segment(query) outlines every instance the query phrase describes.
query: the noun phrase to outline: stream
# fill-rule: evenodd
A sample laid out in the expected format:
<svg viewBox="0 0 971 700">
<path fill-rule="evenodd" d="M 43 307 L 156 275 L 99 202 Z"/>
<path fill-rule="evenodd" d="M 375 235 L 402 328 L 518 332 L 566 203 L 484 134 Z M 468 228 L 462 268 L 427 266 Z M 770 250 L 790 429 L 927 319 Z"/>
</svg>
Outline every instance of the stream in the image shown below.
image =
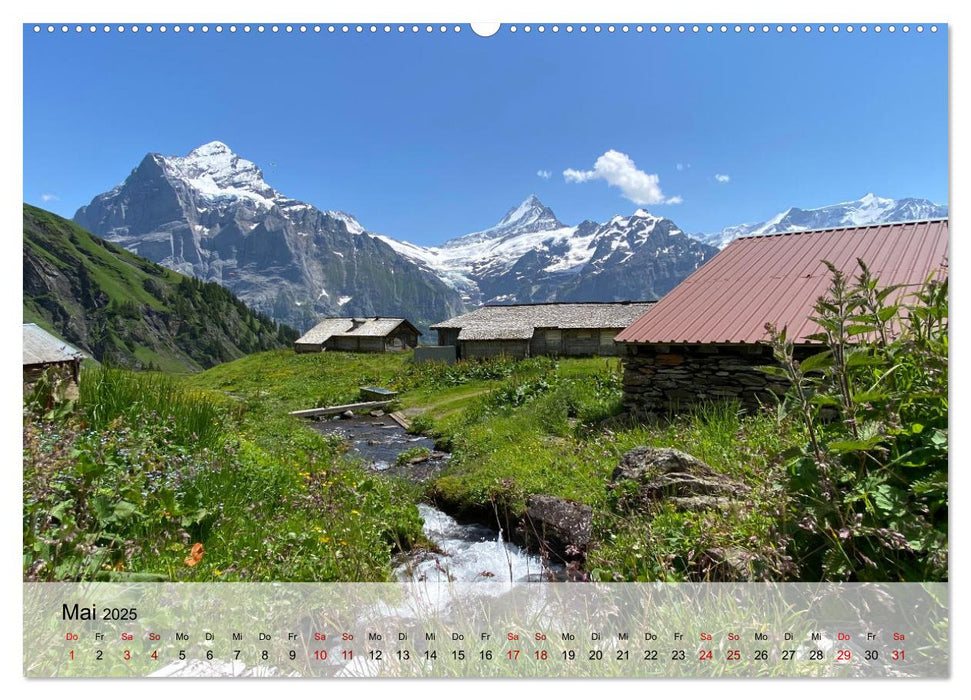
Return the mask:
<svg viewBox="0 0 971 700">
<path fill-rule="evenodd" d="M 540 558 L 507 541 L 501 530 L 479 523 L 460 523 L 443 511 L 428 503 L 418 503 L 425 536 L 434 543 L 438 551 L 422 550 L 410 553 L 405 561 L 395 568 L 396 577 L 401 581 L 512 582 L 548 580 L 550 574 L 555 575 L 562 568 L 545 565 Z M 390 418 L 369 416 L 350 419 L 330 419 L 312 423 L 313 427 L 324 435 L 339 434 L 349 445 L 349 454 L 363 459 L 368 469 L 378 473 L 399 476 L 417 482 L 424 482 L 436 476 L 447 467 L 451 456 L 447 453 L 436 451 L 434 441 L 427 437 L 410 435 Z M 395 462 L 398 454 L 416 447 L 426 447 L 431 453 L 427 459 L 399 465 Z"/>
</svg>

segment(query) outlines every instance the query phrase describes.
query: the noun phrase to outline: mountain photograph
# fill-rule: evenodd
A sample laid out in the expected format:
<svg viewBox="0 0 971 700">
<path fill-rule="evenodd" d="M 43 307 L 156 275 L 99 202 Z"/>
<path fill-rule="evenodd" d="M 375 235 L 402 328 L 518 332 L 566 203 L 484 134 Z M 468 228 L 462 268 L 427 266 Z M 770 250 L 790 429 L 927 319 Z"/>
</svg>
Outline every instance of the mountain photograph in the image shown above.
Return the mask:
<svg viewBox="0 0 971 700">
<path fill-rule="evenodd" d="M 499 24 L 487 37 L 468 24 L 108 23 L 23 25 L 23 171 L 20 264 L 23 368 L 21 390 L 22 554 L 26 673 L 38 675 L 577 675 L 915 676 L 947 673 L 950 498 L 950 335 L 949 29 L 946 24 L 792 25 Z M 583 610 L 644 610 L 636 596 L 659 603 L 645 618 L 576 645 L 555 625 L 515 660 L 508 630 L 482 638 L 507 603 L 532 605 L 563 584 L 570 597 L 631 590 L 635 598 L 584 600 Z M 138 609 L 138 619 L 77 620 L 66 601 L 89 599 L 103 610 Z M 712 630 L 716 639 L 679 638 L 627 648 L 640 629 Z M 398 638 L 431 607 L 445 612 L 441 637 Z M 174 606 L 171 585 L 200 583 L 208 599 Z M 87 637 L 103 621 L 114 629 L 100 661 Z M 367 591 L 368 612 L 343 619 L 344 597 Z M 278 615 L 262 640 L 242 611 Z M 732 617 L 682 602 L 730 599 Z M 778 584 L 812 584 L 811 595 L 790 597 Z M 676 592 L 677 604 L 661 604 L 656 583 Z M 736 640 L 717 630 L 767 630 Z M 856 641 L 831 638 L 845 620 Z M 164 636 L 117 639 L 141 628 Z"/>
<path fill-rule="evenodd" d="M 948 207 L 917 198 L 890 199 L 869 194 L 858 200 L 810 209 L 791 208 L 764 222 L 729 226 L 710 234 L 685 232 L 671 219 L 639 208 L 630 215 L 619 214 L 602 223 L 586 219 L 572 226 L 562 222 L 534 193 L 512 208 L 493 227 L 452 237 L 435 246 L 423 246 L 371 231 L 353 215 L 337 210 L 323 210 L 280 194 L 264 181 L 262 169 L 217 140 L 198 147 L 185 156 L 148 155 L 118 187 L 98 195 L 74 214 L 74 222 L 100 237 L 177 272 L 223 285 L 260 313 L 304 331 L 325 316 L 405 316 L 423 327 L 483 304 L 657 300 L 737 237 L 945 217 Z"/>
</svg>

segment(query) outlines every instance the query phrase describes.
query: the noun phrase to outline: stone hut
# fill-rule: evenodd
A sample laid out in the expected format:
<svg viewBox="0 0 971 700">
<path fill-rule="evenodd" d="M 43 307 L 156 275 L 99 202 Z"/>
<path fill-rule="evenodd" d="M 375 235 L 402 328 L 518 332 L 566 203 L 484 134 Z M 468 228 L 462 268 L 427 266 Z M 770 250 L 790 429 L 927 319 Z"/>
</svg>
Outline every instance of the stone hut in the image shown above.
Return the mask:
<svg viewBox="0 0 971 700">
<path fill-rule="evenodd" d="M 634 415 L 662 414 L 717 400 L 738 400 L 746 409 L 755 409 L 787 390 L 787 385 L 755 368 L 775 362 L 767 342 L 766 323 L 785 328 L 798 356 L 819 350 L 808 337 L 820 330 L 812 318 L 817 299 L 825 295 L 832 278 L 824 259 L 851 277 L 859 273 L 857 260 L 863 260 L 882 286 L 901 285 L 900 295 L 918 288 L 929 276 L 947 277 L 948 219 L 939 219 L 848 228 L 814 230 L 739 238 L 702 266 L 627 328 L 616 339 L 623 349 L 625 407 Z"/>
<path fill-rule="evenodd" d="M 44 372 L 50 370 L 58 379 L 62 380 L 61 398 L 77 399 L 80 365 L 86 354 L 33 323 L 23 323 L 23 388 L 25 393 L 29 391 Z"/>
<path fill-rule="evenodd" d="M 486 358 L 500 355 L 521 358 L 538 355 L 575 356 L 618 355 L 618 348 L 613 338 L 635 319 L 649 309 L 654 302 L 592 302 L 588 303 L 551 303 L 504 305 L 489 305 L 431 326 L 438 334 L 438 346 L 455 346 L 458 359 Z"/>
<path fill-rule="evenodd" d="M 410 350 L 418 346 L 418 338 L 422 333 L 405 318 L 325 318 L 293 343 L 296 353 L 322 352 L 326 350 L 356 352 L 397 352 Z"/>
</svg>

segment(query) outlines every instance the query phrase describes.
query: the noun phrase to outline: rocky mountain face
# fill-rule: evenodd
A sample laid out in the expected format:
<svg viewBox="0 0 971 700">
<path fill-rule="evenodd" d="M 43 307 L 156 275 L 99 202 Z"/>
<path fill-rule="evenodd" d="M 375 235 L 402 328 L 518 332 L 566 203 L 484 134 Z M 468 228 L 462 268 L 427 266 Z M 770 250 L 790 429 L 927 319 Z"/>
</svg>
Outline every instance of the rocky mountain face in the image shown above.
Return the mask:
<svg viewBox="0 0 971 700">
<path fill-rule="evenodd" d="M 302 330 L 312 327 L 320 316 L 406 316 L 418 325 L 428 325 L 462 311 L 460 294 L 436 275 L 399 254 L 378 237 L 363 234 L 365 229 L 350 214 L 322 210 L 286 197 L 267 185 L 257 165 L 236 155 L 224 143 L 214 142 L 201 146 L 182 158 L 149 153 L 122 183 L 77 211 L 74 222 L 103 238 L 169 268 L 228 288 L 254 309 Z"/>
<path fill-rule="evenodd" d="M 695 235 L 698 239 L 722 249 L 736 238 L 742 236 L 755 235 L 847 226 L 862 226 L 882 223 L 948 217 L 948 206 L 935 204 L 926 199 L 910 198 L 896 199 L 884 198 L 868 193 L 860 199 L 812 209 L 790 208 L 763 222 L 744 224 L 728 227 L 717 233 Z"/>
<path fill-rule="evenodd" d="M 440 276 L 461 291 L 467 304 L 584 301 L 648 300 L 659 298 L 714 254 L 716 249 L 687 236 L 670 220 L 655 216 L 642 209 L 627 217 L 617 216 L 602 225 L 588 220 L 574 226 L 564 225 L 536 196 L 530 196 L 491 228 L 452 239 L 438 247 L 425 248 L 383 237 L 389 245 Z"/>
<path fill-rule="evenodd" d="M 311 327 L 320 316 L 404 316 L 423 327 L 484 303 L 641 300 L 658 299 L 737 236 L 946 216 L 948 208 L 920 199 L 888 199 L 869 194 L 859 200 L 813 209 L 791 208 L 764 222 L 734 226 L 714 234 L 687 235 L 672 221 L 640 209 L 628 216 L 616 216 L 604 223 L 584 221 L 576 225 L 565 224 L 534 195 L 509 210 L 495 226 L 451 239 L 439 246 L 424 247 L 368 231 L 353 216 L 339 211 L 324 211 L 280 194 L 266 183 L 259 168 L 219 142 L 209 143 L 180 158 L 150 153 L 122 184 L 96 198 L 75 215 L 75 222 L 106 239 L 172 269 L 228 288 L 253 308 L 300 329 Z"/>
</svg>

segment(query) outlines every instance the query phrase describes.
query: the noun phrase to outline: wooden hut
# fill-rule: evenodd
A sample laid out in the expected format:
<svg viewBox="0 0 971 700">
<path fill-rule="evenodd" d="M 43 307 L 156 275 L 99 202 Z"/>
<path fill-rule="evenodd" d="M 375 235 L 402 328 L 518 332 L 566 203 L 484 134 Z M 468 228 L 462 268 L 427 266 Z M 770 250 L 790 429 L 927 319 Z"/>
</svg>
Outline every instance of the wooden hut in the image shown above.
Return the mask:
<svg viewBox="0 0 971 700">
<path fill-rule="evenodd" d="M 366 352 L 394 352 L 410 350 L 418 346 L 418 338 L 421 334 L 413 324 L 402 318 L 329 318 L 323 319 L 294 343 L 294 350 L 299 353 L 331 351 Z"/>
<path fill-rule="evenodd" d="M 61 398 L 77 398 L 80 366 L 86 354 L 33 323 L 24 323 L 23 328 L 23 388 L 25 393 L 29 391 L 45 371 L 49 371 L 54 377 L 62 382 L 61 390 Z"/>
<path fill-rule="evenodd" d="M 587 303 L 551 303 L 504 305 L 489 305 L 431 326 L 438 333 L 439 346 L 455 346 L 457 357 L 465 359 L 483 358 L 501 355 L 520 358 L 537 355 L 575 356 L 615 355 L 619 352 L 613 338 L 635 319 L 649 309 L 654 302 L 591 302 Z"/>
<path fill-rule="evenodd" d="M 774 363 L 765 324 L 787 329 L 787 337 L 794 343 L 797 356 L 819 352 L 818 344 L 809 337 L 821 330 L 813 319 L 816 299 L 826 295 L 832 276 L 823 261 L 828 261 L 850 277 L 859 273 L 857 260 L 863 260 L 882 287 L 901 285 L 898 295 L 916 290 L 929 276 L 947 277 L 948 221 L 943 219 L 856 227 L 815 230 L 738 238 L 697 270 L 616 338 L 624 349 L 624 403 L 633 414 L 662 414 L 712 401 L 733 400 L 752 410 L 788 390 L 784 383 L 756 368 Z"/>
</svg>

